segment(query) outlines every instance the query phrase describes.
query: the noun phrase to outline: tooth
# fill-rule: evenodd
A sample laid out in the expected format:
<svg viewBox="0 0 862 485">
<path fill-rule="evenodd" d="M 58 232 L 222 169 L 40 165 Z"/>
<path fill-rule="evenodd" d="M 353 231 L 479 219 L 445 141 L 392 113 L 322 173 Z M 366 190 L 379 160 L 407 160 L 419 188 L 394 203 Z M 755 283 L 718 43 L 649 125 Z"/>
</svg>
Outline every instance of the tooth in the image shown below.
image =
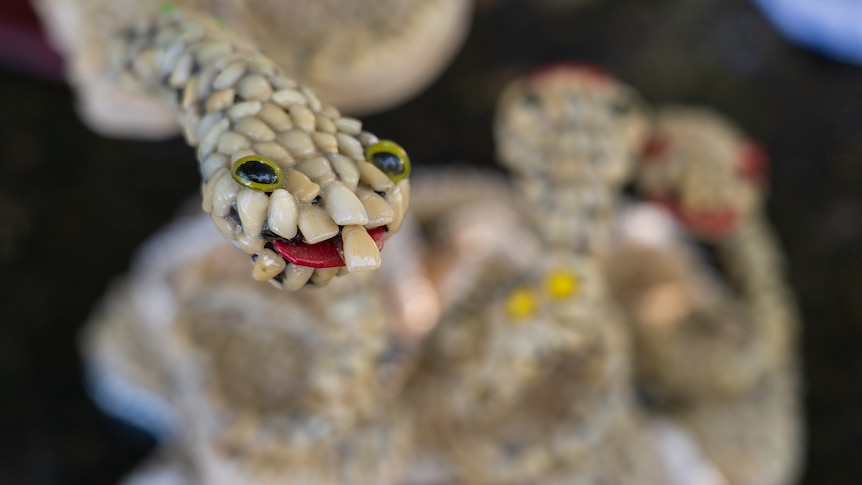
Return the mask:
<svg viewBox="0 0 862 485">
<path fill-rule="evenodd" d="M 366 210 L 353 191 L 340 182 L 334 182 L 326 187 L 325 198 L 325 204 L 327 211 L 337 225 L 364 225 L 368 223 L 369 219 Z"/>
<path fill-rule="evenodd" d="M 205 104 L 206 111 L 209 113 L 221 110 L 233 104 L 236 93 L 232 88 L 217 91 L 210 95 Z"/>
<path fill-rule="evenodd" d="M 251 189 L 241 189 L 236 197 L 236 205 L 237 209 L 243 229 L 243 233 L 252 236 L 259 236 L 262 231 L 264 222 L 266 218 L 269 201 L 269 197 L 264 193 L 260 191 Z"/>
<path fill-rule="evenodd" d="M 285 172 L 285 178 L 284 185 L 287 190 L 294 195 L 299 202 L 308 204 L 320 194 L 320 186 L 312 181 L 303 173 L 297 170 L 290 169 Z"/>
<path fill-rule="evenodd" d="M 186 84 L 190 76 L 193 65 L 193 60 L 190 54 L 186 53 L 179 60 L 168 80 L 169 85 L 174 88 L 178 88 Z"/>
<path fill-rule="evenodd" d="M 237 103 L 226 111 L 225 113 L 231 121 L 237 121 L 247 117 L 256 115 L 261 110 L 262 104 L 260 101 L 247 101 L 245 102 Z"/>
<path fill-rule="evenodd" d="M 338 148 L 340 153 L 356 160 L 364 160 L 364 152 L 361 143 L 355 137 L 342 133 L 337 133 L 336 136 Z"/>
<path fill-rule="evenodd" d="M 292 128 L 293 124 L 290 118 L 284 109 L 270 102 L 265 102 L 256 116 L 269 125 L 275 131 L 280 132 L 288 130 Z"/>
<path fill-rule="evenodd" d="M 223 113 L 209 113 L 202 118 L 199 123 L 195 130 L 195 135 L 198 140 L 201 140 L 215 124 L 223 119 Z"/>
<path fill-rule="evenodd" d="M 267 218 L 269 228 L 275 233 L 283 238 L 290 239 L 296 236 L 297 231 L 298 209 L 293 195 L 284 189 L 277 189 L 271 194 Z"/>
<path fill-rule="evenodd" d="M 229 171 L 225 170 L 212 187 L 212 214 L 217 217 L 225 217 L 230 213 L 231 207 L 236 198 L 238 193 L 242 187 L 235 181 Z"/>
<path fill-rule="evenodd" d="M 233 86 L 242 76 L 245 72 L 246 65 L 241 62 L 234 62 L 219 73 L 215 78 L 213 82 L 213 88 L 217 90 L 225 89 Z"/>
<path fill-rule="evenodd" d="M 262 142 L 254 145 L 254 149 L 261 155 L 270 159 L 283 168 L 292 167 L 296 162 L 283 146 L 275 142 Z"/>
<path fill-rule="evenodd" d="M 227 172 L 226 166 L 221 168 L 217 168 L 209 177 L 203 177 L 206 181 L 202 190 L 202 208 L 205 212 L 210 213 L 213 211 L 213 192 L 215 184 L 223 174 Z"/>
<path fill-rule="evenodd" d="M 316 131 L 319 132 L 334 134 L 337 132 L 337 128 L 332 120 L 323 116 L 316 116 Z"/>
<path fill-rule="evenodd" d="M 409 204 L 409 199 L 410 189 L 409 180 L 406 179 L 399 182 L 393 190 L 386 195 L 386 201 L 392 208 L 394 212 L 394 216 L 393 220 L 389 225 L 390 232 L 395 234 L 400 228 L 405 214 Z"/>
<path fill-rule="evenodd" d="M 280 255 L 269 249 L 263 249 L 257 256 L 252 273 L 253 278 L 258 281 L 266 281 L 280 274 L 286 267 L 286 262 Z"/>
<path fill-rule="evenodd" d="M 230 155 L 241 149 L 249 147 L 251 145 L 251 141 L 245 136 L 233 131 L 227 131 L 219 136 L 218 145 L 218 151 Z"/>
<path fill-rule="evenodd" d="M 337 140 L 334 134 L 322 132 L 313 132 L 311 135 L 313 141 L 320 151 L 326 153 L 336 153 L 338 149 L 337 146 Z"/>
<path fill-rule="evenodd" d="M 379 268 L 381 264 L 381 256 L 376 244 L 363 226 L 352 225 L 354 226 L 345 226 L 342 231 L 342 237 L 344 254 L 343 258 L 347 267 L 349 272 L 360 271 L 367 271 Z"/>
<path fill-rule="evenodd" d="M 315 121 L 315 117 L 312 111 L 307 107 L 303 105 L 291 105 L 288 109 L 291 118 L 296 126 L 302 130 L 309 133 L 313 131 L 316 125 Z"/>
<path fill-rule="evenodd" d="M 368 228 L 372 228 L 390 224 L 394 219 L 394 210 L 382 197 L 372 191 L 364 189 L 358 189 L 357 194 L 358 198 L 365 208 L 368 215 L 368 223 L 364 225 Z"/>
<path fill-rule="evenodd" d="M 360 175 L 360 181 L 370 186 L 374 191 L 381 192 L 385 192 L 393 188 L 393 182 L 381 171 L 377 167 L 370 163 L 364 161 L 356 162 L 356 165 Z"/>
<path fill-rule="evenodd" d="M 224 154 L 218 153 L 213 153 L 206 158 L 200 165 L 200 172 L 203 179 L 209 181 L 218 169 L 222 167 L 227 168 L 228 163 L 228 159 Z"/>
<path fill-rule="evenodd" d="M 333 268 L 319 268 L 314 271 L 311 277 L 311 282 L 315 284 L 320 286 L 324 285 L 337 275 L 339 268 L 335 267 Z"/>
<path fill-rule="evenodd" d="M 277 135 L 277 139 L 295 158 L 304 158 L 314 154 L 316 150 L 311 137 L 306 133 L 300 130 L 294 129 Z"/>
<path fill-rule="evenodd" d="M 239 225 L 227 218 L 217 216 L 213 214 L 212 217 L 214 224 L 223 235 L 231 240 L 236 240 L 240 235 L 240 230 Z"/>
<path fill-rule="evenodd" d="M 259 235 L 254 235 L 244 233 L 237 235 L 236 241 L 239 249 L 248 254 L 256 254 L 264 250 L 265 242 L 263 238 Z"/>
<path fill-rule="evenodd" d="M 338 227 L 321 207 L 313 206 L 305 206 L 300 209 L 298 220 L 298 227 L 305 239 L 310 244 L 314 244 L 330 238 L 338 234 Z"/>
<path fill-rule="evenodd" d="M 313 268 L 291 264 L 287 264 L 284 274 L 283 283 L 284 289 L 290 291 L 295 291 L 301 289 L 308 281 L 314 272 L 314 268 Z"/>
<path fill-rule="evenodd" d="M 211 153 L 215 149 L 221 134 L 228 130 L 229 122 L 226 118 L 221 118 L 220 120 L 213 124 L 213 126 L 206 132 L 197 148 L 197 155 L 199 160 L 203 159 Z"/>
<path fill-rule="evenodd" d="M 247 100 L 258 100 L 263 101 L 269 99 L 272 93 L 272 88 L 266 78 L 260 75 L 254 74 L 245 77 L 237 83 L 237 91 L 241 97 Z"/>
<path fill-rule="evenodd" d="M 359 171 L 354 161 L 338 153 L 329 153 L 325 155 L 338 176 L 345 185 L 352 190 L 356 190 L 359 179 Z"/>
<path fill-rule="evenodd" d="M 297 90 L 288 88 L 277 91 L 272 94 L 271 100 L 283 107 L 288 108 L 294 105 L 306 105 L 308 102 L 305 96 Z"/>
<path fill-rule="evenodd" d="M 319 184 L 324 185 L 335 180 L 335 176 L 326 158 L 320 156 L 316 156 L 305 160 L 298 164 L 296 168 L 302 172 L 315 182 Z"/>
<path fill-rule="evenodd" d="M 354 136 L 359 134 L 361 132 L 362 124 L 358 119 L 347 117 L 342 117 L 333 121 L 338 130 L 343 133 Z"/>
<path fill-rule="evenodd" d="M 256 142 L 270 141 L 275 139 L 275 133 L 262 121 L 256 118 L 249 117 L 238 121 L 234 126 L 234 130 L 245 135 Z"/>
</svg>

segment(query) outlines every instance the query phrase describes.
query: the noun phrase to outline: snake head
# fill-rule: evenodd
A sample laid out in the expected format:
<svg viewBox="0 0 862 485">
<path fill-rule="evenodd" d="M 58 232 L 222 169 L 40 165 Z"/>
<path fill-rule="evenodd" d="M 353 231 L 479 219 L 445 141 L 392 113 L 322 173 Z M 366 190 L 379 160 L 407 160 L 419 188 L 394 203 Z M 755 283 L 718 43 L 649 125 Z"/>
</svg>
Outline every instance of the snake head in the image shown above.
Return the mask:
<svg viewBox="0 0 862 485">
<path fill-rule="evenodd" d="M 380 139 L 361 128 L 359 120 L 341 117 L 331 106 L 314 110 L 304 104 L 283 108 L 272 102 L 249 101 L 233 105 L 249 112 L 235 122 L 230 113 L 200 130 L 198 153 L 202 159 L 204 210 L 210 212 L 218 229 L 239 248 L 252 256 L 254 278 L 294 291 L 308 284 L 323 285 L 338 273 L 376 270 L 381 264 L 380 252 L 386 238 L 398 231 L 409 203 L 409 183 L 410 161 L 405 151 L 395 142 Z M 274 100 L 288 97 L 284 90 L 272 94 Z M 292 100 L 302 93 L 291 89 Z"/>
<path fill-rule="evenodd" d="M 648 124 L 645 104 L 638 94 L 599 68 L 580 63 L 560 63 L 541 68 L 509 85 L 501 96 L 496 117 L 496 136 L 500 160 L 509 169 L 521 176 L 537 176 L 547 180 L 585 180 L 586 175 L 596 176 L 613 184 L 620 184 L 630 173 L 634 160 L 646 138 Z"/>
<path fill-rule="evenodd" d="M 640 168 L 639 189 L 647 198 L 664 206 L 693 234 L 704 239 L 720 239 L 733 233 L 761 204 L 768 163 L 766 153 L 760 145 L 751 141 L 725 119 L 714 113 L 702 109 L 671 107 L 658 112 L 655 131 L 645 150 Z"/>
</svg>

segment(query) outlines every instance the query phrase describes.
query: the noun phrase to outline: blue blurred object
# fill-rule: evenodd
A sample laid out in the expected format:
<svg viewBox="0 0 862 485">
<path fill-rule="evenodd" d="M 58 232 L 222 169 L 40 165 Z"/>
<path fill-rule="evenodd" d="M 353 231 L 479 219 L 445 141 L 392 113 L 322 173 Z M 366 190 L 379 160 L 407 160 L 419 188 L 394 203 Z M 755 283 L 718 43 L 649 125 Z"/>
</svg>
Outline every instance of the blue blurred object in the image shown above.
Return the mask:
<svg viewBox="0 0 862 485">
<path fill-rule="evenodd" d="M 835 60 L 862 66 L 862 0 L 751 0 L 757 5 L 780 32 L 793 41 Z"/>
</svg>

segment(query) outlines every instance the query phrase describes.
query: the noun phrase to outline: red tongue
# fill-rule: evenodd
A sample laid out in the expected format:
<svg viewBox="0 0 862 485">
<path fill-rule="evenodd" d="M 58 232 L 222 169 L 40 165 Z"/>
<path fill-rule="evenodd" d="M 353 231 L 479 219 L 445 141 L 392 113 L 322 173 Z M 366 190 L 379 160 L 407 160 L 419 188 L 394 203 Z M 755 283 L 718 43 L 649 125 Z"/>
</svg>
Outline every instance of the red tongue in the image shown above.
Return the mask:
<svg viewBox="0 0 862 485">
<path fill-rule="evenodd" d="M 296 242 L 288 240 L 278 239 L 273 241 L 274 249 L 283 257 L 290 262 L 297 265 L 315 268 L 325 268 L 346 266 L 341 256 L 342 242 L 340 235 L 316 244 L 310 244 L 303 242 Z M 376 243 L 378 250 L 382 250 L 384 242 L 386 230 L 385 226 L 368 229 L 368 233 Z"/>
</svg>

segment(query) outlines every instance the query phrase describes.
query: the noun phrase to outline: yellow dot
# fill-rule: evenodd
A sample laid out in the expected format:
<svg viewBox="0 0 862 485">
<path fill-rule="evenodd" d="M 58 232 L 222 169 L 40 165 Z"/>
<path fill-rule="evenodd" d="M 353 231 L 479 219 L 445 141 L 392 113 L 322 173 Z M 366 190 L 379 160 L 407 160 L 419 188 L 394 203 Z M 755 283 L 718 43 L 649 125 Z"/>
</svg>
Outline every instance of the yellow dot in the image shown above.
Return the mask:
<svg viewBox="0 0 862 485">
<path fill-rule="evenodd" d="M 545 280 L 545 288 L 547 292 L 552 298 L 561 299 L 573 296 L 579 290 L 579 280 L 575 274 L 563 270 L 550 273 Z"/>
<path fill-rule="evenodd" d="M 528 288 L 520 288 L 513 291 L 509 296 L 506 303 L 506 310 L 509 317 L 515 320 L 525 319 L 535 314 L 537 306 L 536 298 L 534 292 Z"/>
</svg>

